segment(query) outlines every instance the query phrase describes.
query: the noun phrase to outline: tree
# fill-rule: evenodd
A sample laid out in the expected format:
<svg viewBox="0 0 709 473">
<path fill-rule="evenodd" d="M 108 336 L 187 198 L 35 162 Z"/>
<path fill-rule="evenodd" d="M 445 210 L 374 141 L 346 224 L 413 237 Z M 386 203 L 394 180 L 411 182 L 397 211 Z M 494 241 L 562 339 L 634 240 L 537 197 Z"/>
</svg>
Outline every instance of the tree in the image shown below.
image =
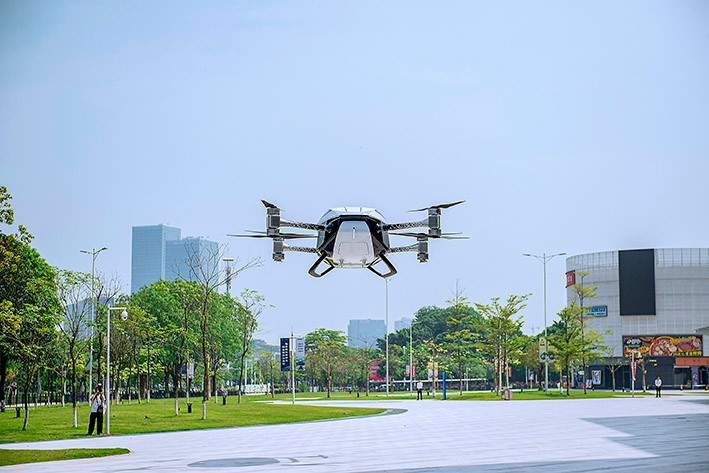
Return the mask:
<svg viewBox="0 0 709 473">
<path fill-rule="evenodd" d="M 479 348 L 491 358 L 494 364 L 496 373 L 495 382 L 496 391 L 499 395 L 503 380 L 503 374 L 507 374 L 507 369 L 510 363 L 516 361 L 522 352 L 523 339 L 521 329 L 523 322 L 521 316 L 515 317 L 525 306 L 529 295 L 518 296 L 510 295 L 504 305 L 500 304 L 500 298 L 492 298 L 490 304 L 476 304 L 477 311 L 483 316 L 481 331 L 483 340 L 478 344 Z M 507 387 L 510 380 L 507 378 Z"/>
<path fill-rule="evenodd" d="M 52 346 L 56 337 L 56 327 L 60 319 L 60 307 L 56 296 L 55 275 L 53 270 L 39 255 L 36 251 L 12 235 L 0 234 L 0 328 L 2 349 L 6 357 L 12 356 L 19 362 L 23 376 L 23 403 L 26 411 L 22 430 L 26 430 L 28 423 L 28 396 L 35 377 L 41 368 L 46 365 Z"/>
<path fill-rule="evenodd" d="M 562 309 L 558 314 L 559 320 L 554 323 L 554 329 L 548 336 L 548 343 L 552 346 L 554 356 L 560 372 L 566 371 L 567 380 L 566 387 L 566 394 L 570 395 L 571 374 L 570 367 L 573 360 L 580 358 L 582 337 L 581 320 L 579 313 L 582 309 L 574 301 L 570 305 Z"/>
<path fill-rule="evenodd" d="M 181 374 L 182 366 L 189 361 L 191 352 L 195 349 L 198 335 L 196 330 L 197 312 L 199 305 L 198 296 L 200 289 L 196 282 L 183 280 L 173 281 L 161 280 L 143 288 L 131 296 L 132 303 L 141 308 L 155 317 L 157 329 L 154 333 L 161 346 L 157 354 L 161 364 L 165 367 L 166 389 L 168 384 L 167 378 L 172 376 L 175 416 L 179 415 L 179 394 L 182 378 Z"/>
<path fill-rule="evenodd" d="M 590 340 L 586 342 L 586 333 L 585 320 L 587 313 L 584 304 L 584 300 L 588 298 L 595 297 L 598 286 L 584 286 L 583 278 L 589 274 L 587 271 L 577 271 L 576 275 L 580 277 L 581 283 L 572 285 L 572 291 L 576 296 L 579 305 L 581 309 L 579 313 L 581 328 L 581 350 L 580 355 L 582 364 L 583 376 L 583 386 L 584 394 L 587 394 L 586 384 L 587 376 L 587 360 L 597 355 L 591 349 L 592 344 Z M 593 335 L 589 338 L 593 339 Z"/>
<path fill-rule="evenodd" d="M 346 342 L 346 336 L 340 331 L 321 328 L 307 334 L 305 338 L 306 352 L 308 355 L 308 362 L 315 373 L 319 373 L 321 377 L 324 377 L 327 391 L 327 398 L 330 398 L 332 387 L 332 378 L 334 370 L 344 350 Z"/>
<path fill-rule="evenodd" d="M 242 386 L 244 375 L 244 365 L 255 333 L 258 327 L 258 320 L 265 308 L 264 297 L 252 290 L 245 289 L 240 295 L 236 305 L 236 318 L 240 335 L 241 346 L 238 349 L 238 357 L 240 362 L 239 369 L 238 384 L 239 388 L 238 393 L 238 402 L 241 403 Z"/>
<path fill-rule="evenodd" d="M 57 274 L 56 282 L 58 298 L 61 305 L 63 318 L 59 326 L 60 332 L 68 353 L 68 362 L 70 366 L 71 386 L 71 396 L 73 415 L 73 428 L 78 427 L 77 412 L 77 366 L 81 360 L 82 373 L 84 356 L 88 336 L 87 330 L 89 326 L 91 295 L 89 291 L 91 276 L 84 273 L 65 270 L 56 270 Z"/>
<path fill-rule="evenodd" d="M 602 351 L 605 357 L 605 361 L 611 373 L 612 383 L 612 391 L 615 392 L 616 390 L 616 373 L 623 365 L 623 357 L 613 357 L 613 347 L 604 347 Z"/>
<path fill-rule="evenodd" d="M 463 392 L 463 365 L 469 358 L 471 350 L 477 334 L 473 330 L 474 317 L 475 313 L 470 306 L 467 297 L 463 296 L 464 289 L 459 287 L 458 281 L 456 281 L 456 285 L 452 298 L 446 301 L 449 306 L 446 312 L 447 333 L 445 337 L 447 350 L 451 355 L 458 368 L 457 373 L 459 380 L 459 395 L 462 396 Z"/>
<path fill-rule="evenodd" d="M 188 275 L 179 274 L 180 279 L 189 279 L 195 281 L 199 288 L 197 295 L 197 310 L 199 333 L 199 344 L 203 369 L 203 381 L 202 420 L 206 420 L 207 404 L 210 394 L 210 361 L 208 341 L 213 325 L 213 313 L 211 306 L 219 288 L 226 283 L 228 277 L 233 277 L 252 267 L 260 265 L 260 260 L 252 260 L 240 267 L 232 268 L 229 276 L 226 270 L 219 267 L 226 250 L 225 246 L 221 246 L 216 249 L 205 245 L 194 245 L 188 252 L 186 263 L 189 273 Z"/>
</svg>

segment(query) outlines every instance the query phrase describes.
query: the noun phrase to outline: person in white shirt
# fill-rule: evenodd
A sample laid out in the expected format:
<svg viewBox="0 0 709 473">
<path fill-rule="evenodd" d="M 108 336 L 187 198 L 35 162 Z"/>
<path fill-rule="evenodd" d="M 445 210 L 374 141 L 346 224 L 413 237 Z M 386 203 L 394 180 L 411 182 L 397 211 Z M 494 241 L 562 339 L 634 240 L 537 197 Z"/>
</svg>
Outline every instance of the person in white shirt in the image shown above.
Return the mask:
<svg viewBox="0 0 709 473">
<path fill-rule="evenodd" d="M 102 434 L 103 420 L 103 413 L 105 401 L 101 386 L 100 385 L 96 387 L 96 392 L 90 397 L 91 405 L 91 411 L 88 431 L 87 435 L 92 435 L 94 431 L 94 426 L 96 425 L 97 436 Z"/>
<path fill-rule="evenodd" d="M 659 375 L 658 375 L 655 380 L 654 382 L 656 389 L 656 396 L 657 398 L 661 397 L 661 393 L 662 381 Z"/>
</svg>

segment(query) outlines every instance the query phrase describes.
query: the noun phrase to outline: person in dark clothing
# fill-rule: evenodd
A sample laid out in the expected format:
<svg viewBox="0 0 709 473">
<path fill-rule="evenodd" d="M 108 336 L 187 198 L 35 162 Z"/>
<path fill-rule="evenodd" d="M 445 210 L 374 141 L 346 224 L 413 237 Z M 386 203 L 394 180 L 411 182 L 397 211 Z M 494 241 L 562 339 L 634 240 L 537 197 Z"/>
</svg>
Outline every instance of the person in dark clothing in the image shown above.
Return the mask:
<svg viewBox="0 0 709 473">
<path fill-rule="evenodd" d="M 101 386 L 100 385 L 96 387 L 96 392 L 90 397 L 91 405 L 91 411 L 88 431 L 87 435 L 92 435 L 94 431 L 94 426 L 96 425 L 97 436 L 102 434 L 103 420 L 103 413 L 105 402 L 105 398 L 102 392 Z"/>
</svg>

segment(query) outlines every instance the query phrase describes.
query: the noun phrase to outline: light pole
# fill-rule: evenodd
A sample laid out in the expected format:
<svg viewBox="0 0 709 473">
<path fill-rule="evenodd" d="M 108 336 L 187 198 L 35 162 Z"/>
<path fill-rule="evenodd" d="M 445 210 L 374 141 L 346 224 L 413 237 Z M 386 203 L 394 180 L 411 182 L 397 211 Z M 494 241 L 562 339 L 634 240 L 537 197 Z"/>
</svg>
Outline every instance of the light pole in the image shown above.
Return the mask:
<svg viewBox="0 0 709 473">
<path fill-rule="evenodd" d="M 413 350 L 412 335 L 412 331 L 414 323 L 417 323 L 415 319 L 411 321 L 410 328 L 410 347 L 409 351 L 410 357 L 409 371 L 410 379 L 410 392 L 414 393 L 413 392 L 413 375 L 414 371 L 413 364 Z"/>
<path fill-rule="evenodd" d="M 549 255 L 543 252 L 542 256 L 530 254 L 523 254 L 523 256 L 532 257 L 543 263 L 543 289 L 544 311 L 544 345 L 545 355 L 544 359 L 545 373 L 545 381 L 544 390 L 545 394 L 548 394 L 548 349 L 547 316 L 547 278 L 546 265 L 548 261 L 557 256 L 562 256 L 567 254 L 565 253 L 560 253 Z"/>
<path fill-rule="evenodd" d="M 386 395 L 388 398 L 390 389 L 389 384 L 389 355 L 388 322 L 388 291 L 389 279 L 385 278 L 385 334 L 386 360 Z"/>
<path fill-rule="evenodd" d="M 81 253 L 90 254 L 92 258 L 91 298 L 92 298 L 91 304 L 90 335 L 90 348 L 89 371 L 89 384 L 88 389 L 89 397 L 92 393 L 93 389 L 92 384 L 93 366 L 93 331 L 95 315 L 94 297 L 95 261 L 98 254 L 103 251 L 109 249 L 103 246 L 100 250 L 92 249 L 91 251 L 85 250 L 80 250 Z"/>
<path fill-rule="evenodd" d="M 110 381 L 110 359 L 111 350 L 110 352 L 111 330 L 111 310 L 121 310 L 121 319 L 126 320 L 128 316 L 126 307 L 108 307 L 107 312 L 107 364 L 106 395 L 107 402 L 106 405 L 106 429 L 107 435 L 110 435 L 110 408 L 111 404 L 110 397 L 111 390 Z"/>
</svg>

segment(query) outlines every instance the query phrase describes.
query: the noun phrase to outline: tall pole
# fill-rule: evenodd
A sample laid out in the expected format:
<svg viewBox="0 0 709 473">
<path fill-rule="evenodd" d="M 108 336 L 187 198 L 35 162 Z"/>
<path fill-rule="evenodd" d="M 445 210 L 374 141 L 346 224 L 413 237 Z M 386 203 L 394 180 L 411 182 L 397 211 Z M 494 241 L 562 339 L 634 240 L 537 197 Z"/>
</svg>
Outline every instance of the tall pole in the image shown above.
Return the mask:
<svg viewBox="0 0 709 473">
<path fill-rule="evenodd" d="M 414 321 L 412 320 L 411 324 L 410 325 L 410 347 L 409 351 L 410 357 L 409 371 L 410 383 L 410 392 L 413 392 L 413 353 L 412 334 L 412 330 Z"/>
<path fill-rule="evenodd" d="M 547 276 L 546 265 L 548 261 L 557 256 L 562 256 L 567 254 L 565 253 L 561 253 L 550 255 L 543 253 L 542 256 L 530 254 L 523 254 L 523 256 L 533 257 L 542 262 L 543 264 L 543 288 L 544 320 L 544 345 L 545 355 L 544 359 L 545 373 L 545 379 L 544 390 L 545 394 L 548 394 L 548 385 L 549 381 L 548 372 L 548 341 L 547 318 Z"/>
<path fill-rule="evenodd" d="M 289 347 L 290 351 L 290 362 L 291 380 L 292 400 L 292 404 L 295 405 L 295 366 L 294 362 L 295 354 L 295 339 L 293 331 L 291 335 Z"/>
<path fill-rule="evenodd" d="M 106 431 L 107 435 L 110 435 L 110 421 L 111 417 L 110 412 L 111 401 L 110 399 L 111 395 L 110 376 L 111 332 L 111 310 L 122 310 L 122 317 L 125 321 L 127 317 L 127 312 L 125 307 L 108 307 L 107 312 L 107 376 L 105 385 L 107 402 L 106 403 Z M 188 372 L 186 376 L 190 376 Z"/>
<path fill-rule="evenodd" d="M 388 398 L 390 389 L 389 385 L 390 381 L 389 376 L 389 357 L 388 318 L 388 288 L 389 280 L 387 277 L 385 280 L 385 333 L 386 357 L 386 395 Z"/>
<path fill-rule="evenodd" d="M 102 251 L 108 249 L 107 247 L 103 247 L 97 251 L 94 247 L 91 251 L 84 250 L 80 250 L 81 253 L 89 254 L 92 255 L 91 292 L 91 303 L 90 326 L 90 347 L 89 370 L 89 378 L 88 391 L 90 397 L 93 391 L 92 379 L 93 375 L 93 346 L 95 314 L 95 307 L 94 303 L 95 291 L 94 287 L 95 283 L 95 263 L 97 255 Z"/>
</svg>

